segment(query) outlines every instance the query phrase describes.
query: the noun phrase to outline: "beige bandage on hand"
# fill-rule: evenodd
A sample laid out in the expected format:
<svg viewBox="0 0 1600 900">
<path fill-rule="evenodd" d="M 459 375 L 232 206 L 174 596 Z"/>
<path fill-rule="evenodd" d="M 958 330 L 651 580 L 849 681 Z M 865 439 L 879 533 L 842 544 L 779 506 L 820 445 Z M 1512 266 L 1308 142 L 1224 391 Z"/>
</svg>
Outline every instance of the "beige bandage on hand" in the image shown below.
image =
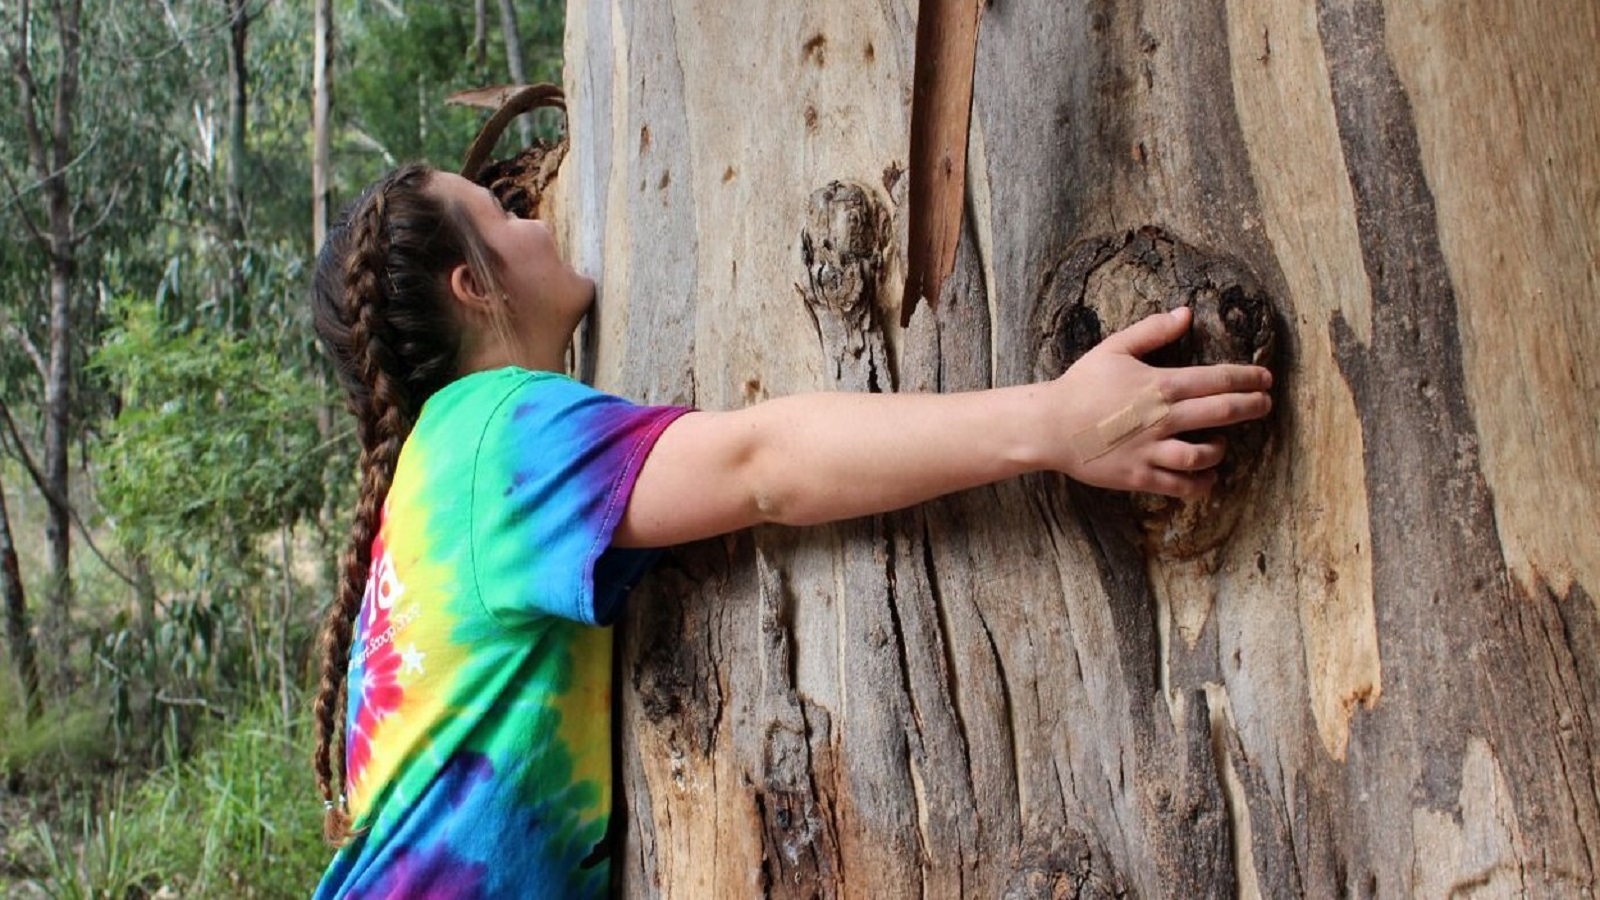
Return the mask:
<svg viewBox="0 0 1600 900">
<path fill-rule="evenodd" d="M 1072 447 L 1081 464 L 1086 464 L 1106 454 L 1130 440 L 1138 434 L 1160 423 L 1171 413 L 1171 407 L 1156 387 L 1150 386 L 1138 395 L 1129 405 L 1074 435 L 1071 439 Z"/>
</svg>

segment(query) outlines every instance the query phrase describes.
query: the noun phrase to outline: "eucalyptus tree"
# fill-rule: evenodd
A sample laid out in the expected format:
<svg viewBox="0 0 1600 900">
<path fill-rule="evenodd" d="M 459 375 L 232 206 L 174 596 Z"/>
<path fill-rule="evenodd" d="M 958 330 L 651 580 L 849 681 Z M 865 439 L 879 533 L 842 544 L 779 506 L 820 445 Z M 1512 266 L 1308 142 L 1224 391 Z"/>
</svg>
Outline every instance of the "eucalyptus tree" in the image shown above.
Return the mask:
<svg viewBox="0 0 1600 900">
<path fill-rule="evenodd" d="M 48 273 L 42 349 L 27 321 L 12 323 L 13 338 L 35 365 L 42 387 L 42 469 L 36 476 L 49 508 L 45 529 L 49 571 L 43 636 L 59 687 L 68 682 L 71 587 L 69 570 L 71 541 L 69 451 L 74 362 L 74 304 L 79 250 L 92 224 L 85 221 L 79 162 L 82 147 L 79 127 L 81 63 L 84 29 L 82 0 L 65 0 L 38 14 L 29 0 L 21 0 L 7 29 L 7 55 L 12 77 L 11 108 L 18 112 L 23 150 L 4 161 L 13 225 L 34 252 L 40 268 Z M 90 214 L 108 215 L 115 203 L 105 202 Z"/>
<path fill-rule="evenodd" d="M 1106 332 L 1149 310 L 1192 303 L 1203 328 L 1166 363 L 1219 351 L 1270 360 L 1280 374 L 1275 418 L 1264 432 L 1229 434 L 1230 467 L 1202 504 L 1108 495 L 1041 475 L 973 491 L 907 512 L 803 532 L 764 529 L 678 551 L 633 600 L 620 653 L 628 893 L 637 896 L 1227 897 L 1592 896 L 1600 879 L 1600 526 L 1600 316 L 1597 312 L 1600 88 L 1592 75 L 1600 8 L 1588 0 L 1425 2 L 909 2 L 814 4 L 681 0 L 669 3 L 570 3 L 567 74 L 573 141 L 560 178 L 568 243 L 599 282 L 597 381 L 646 402 L 728 407 L 806 389 L 957 391 L 1050 378 Z M 954 209 L 951 275 L 922 298 L 903 295 L 920 207 Z M 934 106 L 963 113 L 954 138 L 921 155 L 912 141 L 927 50 L 959 72 Z M 922 44 L 923 17 L 948 14 L 958 26 Z"/>
</svg>

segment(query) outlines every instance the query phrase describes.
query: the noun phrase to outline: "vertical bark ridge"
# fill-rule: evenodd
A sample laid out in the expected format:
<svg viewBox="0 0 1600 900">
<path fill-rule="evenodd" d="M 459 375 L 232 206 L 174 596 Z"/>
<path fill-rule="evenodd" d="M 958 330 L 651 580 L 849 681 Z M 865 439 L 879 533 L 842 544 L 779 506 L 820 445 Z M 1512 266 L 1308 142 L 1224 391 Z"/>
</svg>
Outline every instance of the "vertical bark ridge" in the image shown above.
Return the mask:
<svg viewBox="0 0 1600 900">
<path fill-rule="evenodd" d="M 1491 498 L 1477 458 L 1477 430 L 1466 398 L 1456 296 L 1440 245 L 1434 201 L 1425 177 L 1410 102 L 1385 51 L 1383 9 L 1376 0 L 1319 0 L 1317 11 L 1344 157 L 1354 197 L 1361 248 L 1373 295 L 1372 341 L 1363 346 L 1340 315 L 1331 324 L 1335 355 L 1354 396 L 1363 430 L 1380 643 L 1386 682 L 1384 700 L 1352 730 L 1351 782 L 1374 794 L 1379 808 L 1358 820 L 1354 862 L 1366 872 L 1363 886 L 1386 894 L 1413 890 L 1413 870 L 1399 865 L 1395 847 L 1415 847 L 1414 811 L 1433 810 L 1461 819 L 1469 738 L 1483 737 L 1513 796 L 1520 832 L 1541 846 L 1540 860 L 1523 859 L 1549 878 L 1592 887 L 1595 873 L 1587 848 L 1598 798 L 1554 792 L 1545 775 L 1558 746 L 1556 717 L 1532 704 L 1534 671 L 1563 667 L 1505 618 L 1524 614 L 1510 588 Z M 1554 822 L 1568 819 L 1590 825 L 1569 831 Z"/>
<path fill-rule="evenodd" d="M 630 123 L 640 136 L 628 161 L 628 230 L 631 236 L 653 235 L 651 240 L 632 239 L 630 270 L 638 274 L 628 280 L 627 349 L 629 370 L 640 374 L 646 383 L 636 385 L 640 401 L 654 403 L 684 403 L 693 395 L 691 378 L 695 356 L 695 301 L 698 290 L 698 220 L 693 194 L 695 165 L 686 148 L 691 147 L 682 65 L 677 50 L 677 23 L 671 3 L 637 2 L 623 13 L 629 25 L 629 74 L 637 79 L 630 87 Z"/>
<path fill-rule="evenodd" d="M 808 898 L 815 895 L 816 886 L 838 882 L 837 833 L 825 798 L 818 795 L 815 774 L 818 762 L 812 751 L 812 724 L 798 691 L 792 649 L 795 636 L 792 607 L 795 601 L 784 574 L 772 561 L 758 539 L 756 557 L 760 626 L 764 660 L 756 714 L 763 723 L 763 747 L 758 771 L 749 773 L 757 812 L 764 826 L 762 837 L 762 864 L 768 896 Z M 819 735 L 825 746 L 831 735 Z"/>
<path fill-rule="evenodd" d="M 1216 887 L 1231 894 L 1234 886 L 1230 828 L 1219 773 L 1211 752 L 1210 715 L 1203 688 L 1180 691 L 1179 721 L 1170 720 L 1158 673 L 1161 665 L 1154 597 L 1141 553 L 1128 529 L 1135 516 L 1127 499 L 1120 496 L 1090 496 L 1086 489 L 1074 488 L 1089 534 L 1116 633 L 1118 665 L 1130 704 L 1127 713 L 1133 732 L 1133 796 L 1140 817 L 1125 841 L 1131 850 L 1145 852 L 1153 869 L 1146 874 L 1149 889 L 1165 897 L 1201 896 Z"/>
<path fill-rule="evenodd" d="M 1278 796 L 1289 796 L 1288 792 L 1275 792 L 1256 762 L 1250 758 L 1235 727 L 1219 729 L 1220 751 L 1225 754 L 1242 786 L 1251 833 L 1251 846 L 1245 849 L 1255 870 L 1255 876 L 1262 898 L 1302 897 L 1306 894 L 1301 866 L 1297 856 L 1291 825 L 1286 816 L 1286 804 L 1279 802 Z"/>
<path fill-rule="evenodd" d="M 959 739 L 960 753 L 969 788 L 973 782 L 972 764 L 968 733 L 959 702 L 960 693 L 956 680 L 957 670 L 951 647 L 953 635 L 939 582 L 939 575 L 933 551 L 933 537 L 926 515 L 914 515 L 914 522 L 920 525 L 920 541 L 922 577 L 925 581 L 936 628 L 934 635 L 941 654 L 938 659 L 944 692 L 950 703 L 950 713 L 956 734 Z"/>
</svg>

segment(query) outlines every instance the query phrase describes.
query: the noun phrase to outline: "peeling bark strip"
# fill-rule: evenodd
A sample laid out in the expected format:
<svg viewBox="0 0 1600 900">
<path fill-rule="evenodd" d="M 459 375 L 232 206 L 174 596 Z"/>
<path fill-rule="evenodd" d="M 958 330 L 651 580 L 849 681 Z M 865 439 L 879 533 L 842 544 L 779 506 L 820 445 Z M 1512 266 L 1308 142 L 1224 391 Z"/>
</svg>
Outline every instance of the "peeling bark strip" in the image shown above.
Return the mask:
<svg viewBox="0 0 1600 900">
<path fill-rule="evenodd" d="M 975 0 L 921 0 L 918 15 L 909 158 L 910 186 L 906 284 L 901 309 L 901 326 L 907 327 L 919 297 L 936 303 L 945 280 L 953 269 L 963 213 L 967 147 L 981 5 Z"/>
<path fill-rule="evenodd" d="M 1386 681 L 1382 703 L 1353 722 L 1349 781 L 1378 807 L 1356 820 L 1351 869 L 1366 873 L 1367 889 L 1381 896 L 1407 895 L 1413 888 L 1413 860 L 1426 854 L 1412 823 L 1425 810 L 1460 819 L 1468 801 L 1462 787 L 1469 738 L 1483 738 L 1515 799 L 1516 829 L 1527 842 L 1515 858 L 1469 861 L 1538 871 L 1538 880 L 1557 894 L 1594 887 L 1600 811 L 1592 775 L 1597 762 L 1589 745 L 1561 739 L 1561 706 L 1572 703 L 1592 713 L 1594 697 L 1551 698 L 1550 683 L 1573 680 L 1567 646 L 1556 647 L 1546 633 L 1562 633 L 1562 623 L 1548 598 L 1515 597 L 1509 583 L 1492 502 L 1478 459 L 1477 431 L 1466 396 L 1456 297 L 1441 247 L 1434 200 L 1426 178 L 1409 99 L 1385 51 L 1384 14 L 1378 0 L 1321 0 L 1317 12 L 1344 156 L 1354 197 L 1361 248 L 1373 296 L 1372 342 L 1364 346 L 1341 315 L 1332 322 L 1333 351 L 1354 396 L 1362 425 L 1380 645 Z M 1575 784 L 1556 784 L 1556 772 L 1589 772 Z M 1569 635 L 1568 641 L 1592 647 L 1594 635 Z"/>
</svg>

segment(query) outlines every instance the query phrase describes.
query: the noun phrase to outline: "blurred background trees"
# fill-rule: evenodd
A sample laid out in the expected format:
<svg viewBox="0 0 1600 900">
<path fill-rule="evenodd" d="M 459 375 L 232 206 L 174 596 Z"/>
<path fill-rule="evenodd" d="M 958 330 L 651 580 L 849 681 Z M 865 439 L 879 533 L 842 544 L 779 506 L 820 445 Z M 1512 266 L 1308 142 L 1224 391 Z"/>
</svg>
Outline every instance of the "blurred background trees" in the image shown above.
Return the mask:
<svg viewBox="0 0 1600 900">
<path fill-rule="evenodd" d="M 188 896 L 229 885 L 253 896 L 301 895 L 323 860 L 297 742 L 307 658 L 352 485 L 352 434 L 314 346 L 305 301 L 312 257 L 312 18 L 301 5 L 268 0 L 10 3 L 0 8 L 0 394 L 0 592 L 6 628 L 0 675 L 0 893 L 79 890 L 97 896 L 142 896 L 168 884 Z M 558 80 L 563 8 L 546 0 L 437 4 L 382 0 L 339 0 L 332 4 L 328 192 L 335 211 L 383 168 L 418 157 L 453 167 L 481 122 L 481 112 L 443 105 L 448 94 L 510 79 Z M 212 823 L 205 846 L 194 847 L 194 822 Z M 276 866 L 281 885 L 257 881 Z"/>
</svg>

